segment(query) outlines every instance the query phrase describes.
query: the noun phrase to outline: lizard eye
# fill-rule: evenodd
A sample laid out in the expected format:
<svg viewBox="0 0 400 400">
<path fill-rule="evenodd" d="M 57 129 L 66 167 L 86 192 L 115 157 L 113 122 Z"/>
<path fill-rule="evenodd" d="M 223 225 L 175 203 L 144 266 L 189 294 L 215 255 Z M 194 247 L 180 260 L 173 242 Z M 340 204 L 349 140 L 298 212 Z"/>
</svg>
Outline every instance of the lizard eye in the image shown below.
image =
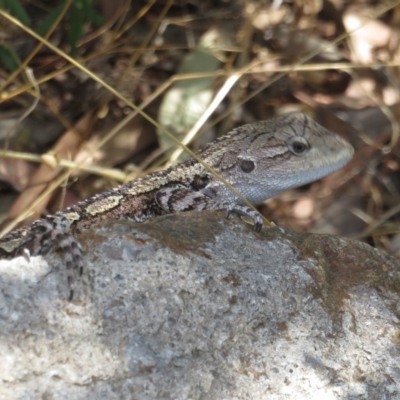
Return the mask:
<svg viewBox="0 0 400 400">
<path fill-rule="evenodd" d="M 289 141 L 288 145 L 289 149 L 294 155 L 301 156 L 305 154 L 309 149 L 309 144 L 306 139 L 305 139 L 301 137 L 294 137 Z"/>
</svg>

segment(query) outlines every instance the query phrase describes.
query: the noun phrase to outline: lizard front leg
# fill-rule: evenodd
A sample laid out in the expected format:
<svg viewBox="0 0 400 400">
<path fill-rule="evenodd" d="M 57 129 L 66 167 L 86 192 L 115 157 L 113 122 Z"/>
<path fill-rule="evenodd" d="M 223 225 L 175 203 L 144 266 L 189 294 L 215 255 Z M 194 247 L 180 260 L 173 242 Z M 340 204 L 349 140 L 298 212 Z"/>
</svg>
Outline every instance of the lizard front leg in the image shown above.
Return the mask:
<svg viewBox="0 0 400 400">
<path fill-rule="evenodd" d="M 259 212 L 252 209 L 250 207 L 236 204 L 232 204 L 234 205 L 228 206 L 227 220 L 229 218 L 232 213 L 236 213 L 240 215 L 244 215 L 250 217 L 254 222 L 254 229 L 256 232 L 260 232 L 262 228 L 263 224 L 263 219 L 260 213 Z"/>
<path fill-rule="evenodd" d="M 215 204 L 221 205 L 215 209 L 227 209 L 227 218 L 229 218 L 232 213 L 236 213 L 240 215 L 244 215 L 250 217 L 254 222 L 254 228 L 257 232 L 261 231 L 263 224 L 263 219 L 260 213 L 243 204 L 242 200 L 224 185 L 220 184 L 222 183 L 218 181 L 210 184 L 205 187 L 202 191 L 206 196 L 211 198 Z"/>
</svg>

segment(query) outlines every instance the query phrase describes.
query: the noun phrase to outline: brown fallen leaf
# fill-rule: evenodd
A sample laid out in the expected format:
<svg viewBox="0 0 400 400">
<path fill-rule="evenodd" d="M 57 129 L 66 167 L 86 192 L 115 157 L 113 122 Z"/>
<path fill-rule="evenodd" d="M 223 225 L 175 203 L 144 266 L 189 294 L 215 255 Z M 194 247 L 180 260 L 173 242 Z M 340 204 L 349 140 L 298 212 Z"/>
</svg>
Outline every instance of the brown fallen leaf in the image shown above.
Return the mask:
<svg viewBox="0 0 400 400">
<path fill-rule="evenodd" d="M 37 169 L 32 175 L 26 187 L 17 198 L 10 210 L 7 218 L 3 225 L 14 219 L 24 211 L 30 207 L 32 203 L 61 172 L 61 168 L 55 166 L 55 168 L 43 163 Z M 86 135 L 86 132 L 89 132 L 95 121 L 94 112 L 88 112 L 76 123 L 73 130 L 66 131 L 57 142 L 49 153 L 53 155 L 52 159 L 62 158 L 67 159 L 74 159 Z M 25 224 L 39 218 L 43 211 L 46 207 L 51 197 L 49 194 L 43 198 L 41 202 L 31 209 L 31 213 L 29 217 L 22 222 Z"/>
</svg>

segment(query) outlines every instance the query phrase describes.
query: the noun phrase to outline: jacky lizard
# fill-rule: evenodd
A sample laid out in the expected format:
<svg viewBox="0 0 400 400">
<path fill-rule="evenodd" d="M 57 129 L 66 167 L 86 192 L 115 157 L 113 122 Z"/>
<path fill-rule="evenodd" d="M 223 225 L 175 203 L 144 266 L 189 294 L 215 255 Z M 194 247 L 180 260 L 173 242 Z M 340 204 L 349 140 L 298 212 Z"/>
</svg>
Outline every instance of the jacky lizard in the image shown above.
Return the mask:
<svg viewBox="0 0 400 400">
<path fill-rule="evenodd" d="M 75 235 L 100 221 L 110 219 L 131 219 L 140 223 L 161 215 L 192 210 L 225 210 L 250 216 L 254 221 L 256 230 L 260 230 L 263 222 L 261 215 L 244 204 L 242 200 L 199 162 L 192 158 L 177 165 L 97 195 L 53 215 L 49 215 L 9 234 L 0 240 L 0 258 L 11 258 L 23 253 L 26 248 L 32 255 L 45 254 L 60 247 L 63 252 L 72 294 L 74 272 L 82 269 L 81 246 Z M 296 113 L 280 116 L 271 120 L 248 124 L 235 129 L 211 143 L 199 154 L 200 158 L 225 179 L 252 204 L 261 202 L 285 190 L 309 183 L 325 176 L 344 166 L 352 158 L 354 151 L 352 146 L 338 135 L 327 130 L 304 114 Z"/>
</svg>

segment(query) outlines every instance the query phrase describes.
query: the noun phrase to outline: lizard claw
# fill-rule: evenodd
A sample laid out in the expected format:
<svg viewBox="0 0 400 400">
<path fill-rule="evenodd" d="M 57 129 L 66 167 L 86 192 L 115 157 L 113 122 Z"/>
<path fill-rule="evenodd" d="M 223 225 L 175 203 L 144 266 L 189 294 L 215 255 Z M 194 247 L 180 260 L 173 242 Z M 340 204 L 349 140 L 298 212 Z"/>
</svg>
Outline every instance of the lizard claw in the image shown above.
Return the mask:
<svg viewBox="0 0 400 400">
<path fill-rule="evenodd" d="M 68 277 L 68 285 L 70 289 L 70 293 L 68 297 L 68 301 L 71 302 L 73 300 L 74 294 L 74 288 L 72 279 L 69 279 L 72 277 Z"/>
<path fill-rule="evenodd" d="M 261 214 L 258 212 L 253 210 L 246 206 L 236 205 L 232 206 L 234 207 L 228 208 L 227 217 L 228 218 L 232 213 L 233 212 L 237 213 L 240 215 L 244 215 L 250 217 L 254 222 L 254 229 L 256 232 L 260 232 L 262 228 L 263 224 L 263 220 Z"/>
<path fill-rule="evenodd" d="M 256 232 L 260 232 L 262 228 L 263 224 L 264 223 L 260 222 L 255 221 L 254 228 L 254 229 Z"/>
</svg>

